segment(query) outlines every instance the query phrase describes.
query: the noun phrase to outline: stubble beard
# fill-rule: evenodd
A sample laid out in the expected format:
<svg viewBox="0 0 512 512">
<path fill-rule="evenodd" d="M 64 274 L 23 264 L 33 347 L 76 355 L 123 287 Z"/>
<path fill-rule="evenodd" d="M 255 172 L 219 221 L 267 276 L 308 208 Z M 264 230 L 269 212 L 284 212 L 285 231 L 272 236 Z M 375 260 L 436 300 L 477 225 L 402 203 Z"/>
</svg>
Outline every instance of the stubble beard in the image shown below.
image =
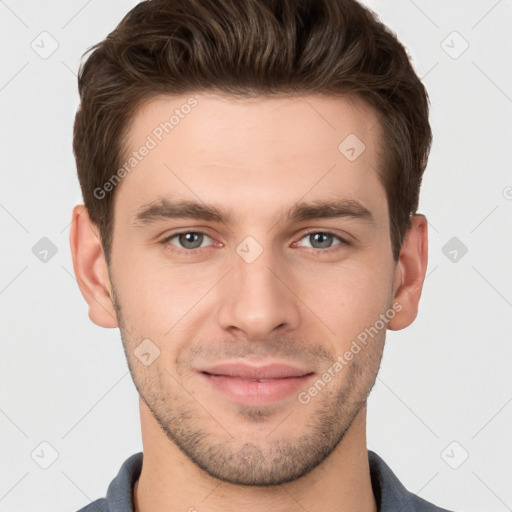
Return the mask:
<svg viewBox="0 0 512 512">
<path fill-rule="evenodd" d="M 169 440 L 192 462 L 212 477 L 232 484 L 248 486 L 274 486 L 295 480 L 307 474 L 325 460 L 340 444 L 358 414 L 366 404 L 368 396 L 375 382 L 380 365 L 385 338 L 385 332 L 379 340 L 373 340 L 374 346 L 366 347 L 308 404 L 295 403 L 290 411 L 279 411 L 279 407 L 240 406 L 236 417 L 246 430 L 249 424 L 261 425 L 278 416 L 283 417 L 280 424 L 262 440 L 257 441 L 230 434 L 230 424 L 223 425 L 221 412 L 212 411 L 191 395 L 172 373 L 154 362 L 144 376 L 132 352 L 142 338 L 135 335 L 135 331 L 126 327 L 119 305 L 115 304 L 119 325 L 128 366 L 138 393 Z M 287 432 L 287 425 L 293 425 L 296 409 L 300 414 L 303 425 L 301 433 L 292 438 Z M 304 412 L 309 407 L 308 417 L 304 420 Z"/>
</svg>

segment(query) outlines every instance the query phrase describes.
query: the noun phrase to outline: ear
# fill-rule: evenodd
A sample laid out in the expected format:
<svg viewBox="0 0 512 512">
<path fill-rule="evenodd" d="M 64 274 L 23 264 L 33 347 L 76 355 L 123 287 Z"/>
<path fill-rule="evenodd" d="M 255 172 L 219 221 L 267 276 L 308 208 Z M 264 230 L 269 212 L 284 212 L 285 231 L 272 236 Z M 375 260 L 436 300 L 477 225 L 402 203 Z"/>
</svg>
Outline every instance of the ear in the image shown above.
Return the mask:
<svg viewBox="0 0 512 512">
<path fill-rule="evenodd" d="M 395 278 L 393 290 L 393 303 L 401 304 L 401 309 L 389 322 L 387 327 L 391 330 L 400 330 L 410 325 L 416 318 L 418 311 L 418 307 L 426 272 L 428 260 L 428 225 L 426 217 L 420 213 L 411 217 L 411 226 L 405 237 L 395 271 Z"/>
<path fill-rule="evenodd" d="M 113 304 L 112 286 L 110 280 L 108 269 L 97 226 L 92 222 L 84 205 L 83 204 L 74 206 L 72 220 L 69 238 L 75 275 L 81 292 L 89 307 L 89 319 L 99 326 L 107 328 L 114 328 L 118 326 L 115 310 Z"/>
</svg>

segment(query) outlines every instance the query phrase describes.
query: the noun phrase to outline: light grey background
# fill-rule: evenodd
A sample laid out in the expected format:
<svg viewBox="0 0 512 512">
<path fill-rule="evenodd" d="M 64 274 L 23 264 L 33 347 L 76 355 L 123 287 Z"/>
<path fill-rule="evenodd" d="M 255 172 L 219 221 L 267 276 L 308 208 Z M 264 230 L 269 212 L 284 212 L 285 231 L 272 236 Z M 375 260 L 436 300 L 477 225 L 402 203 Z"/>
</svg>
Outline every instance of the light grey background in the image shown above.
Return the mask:
<svg viewBox="0 0 512 512">
<path fill-rule="evenodd" d="M 429 220 L 429 269 L 416 322 L 404 331 L 389 333 L 381 371 L 369 402 L 368 446 L 381 455 L 410 490 L 446 508 L 471 512 L 512 510 L 512 387 L 511 383 L 512 253 L 512 176 L 509 157 L 512 144 L 512 1 L 374 0 L 365 2 L 395 31 L 407 48 L 430 94 L 434 142 L 422 189 L 420 210 Z M 141 450 L 138 397 L 128 372 L 118 330 L 105 330 L 91 323 L 73 274 L 68 239 L 72 206 L 81 200 L 72 151 L 72 124 L 78 101 L 76 74 L 82 52 L 108 34 L 136 1 L 28 1 L 0 0 L 0 139 L 2 143 L 0 203 L 1 254 L 0 295 L 0 430 L 0 512 L 72 511 L 105 494 L 108 485 L 127 456 Z M 40 238 L 50 239 L 58 252 L 44 254 Z"/>
</svg>

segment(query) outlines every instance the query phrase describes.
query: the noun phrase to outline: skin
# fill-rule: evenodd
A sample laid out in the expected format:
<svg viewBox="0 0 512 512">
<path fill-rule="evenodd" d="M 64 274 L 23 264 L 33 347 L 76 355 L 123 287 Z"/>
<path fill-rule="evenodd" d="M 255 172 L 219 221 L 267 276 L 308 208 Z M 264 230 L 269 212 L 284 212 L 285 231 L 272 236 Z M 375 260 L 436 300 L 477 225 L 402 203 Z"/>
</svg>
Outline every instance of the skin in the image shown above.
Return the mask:
<svg viewBox="0 0 512 512">
<path fill-rule="evenodd" d="M 416 317 L 427 264 L 427 221 L 423 215 L 414 215 L 397 263 L 392 260 L 386 193 L 378 177 L 380 128 L 375 111 L 359 99 L 318 96 L 238 99 L 203 93 L 193 95 L 199 103 L 115 188 L 114 235 L 110 269 L 106 263 L 97 228 L 91 221 L 83 205 L 74 207 L 70 239 L 75 273 L 94 324 L 108 328 L 119 327 L 132 376 L 139 393 L 144 459 L 141 476 L 134 489 L 134 502 L 137 512 L 173 510 L 230 510 L 261 511 L 266 505 L 274 511 L 377 511 L 369 473 L 366 440 L 366 400 L 377 376 L 387 329 L 383 328 L 307 405 L 299 402 L 296 392 L 273 403 L 242 405 L 210 387 L 196 371 L 204 365 L 230 360 L 261 364 L 270 360 L 305 366 L 319 377 L 346 351 L 357 336 L 398 303 L 401 309 L 385 325 L 395 331 L 409 326 Z M 141 207 L 164 198 L 196 201 L 224 209 L 233 217 L 226 223 L 183 218 L 136 225 L 135 218 Z M 342 198 L 357 200 L 371 212 L 374 223 L 348 217 L 288 221 L 283 213 L 298 203 Z M 192 95 L 154 98 L 136 112 L 126 145 L 129 152 L 138 149 L 153 130 Z M 348 134 L 355 134 L 367 147 L 355 161 L 349 161 L 337 148 Z M 147 338 L 161 351 L 158 357 L 146 367 L 133 352 Z M 235 249 L 250 235 L 263 250 L 252 263 L 245 261 Z M 205 233 L 200 249 L 190 249 L 183 238 L 173 236 L 177 231 Z M 308 235 L 312 232 L 333 234 L 323 245 Z"/>
</svg>

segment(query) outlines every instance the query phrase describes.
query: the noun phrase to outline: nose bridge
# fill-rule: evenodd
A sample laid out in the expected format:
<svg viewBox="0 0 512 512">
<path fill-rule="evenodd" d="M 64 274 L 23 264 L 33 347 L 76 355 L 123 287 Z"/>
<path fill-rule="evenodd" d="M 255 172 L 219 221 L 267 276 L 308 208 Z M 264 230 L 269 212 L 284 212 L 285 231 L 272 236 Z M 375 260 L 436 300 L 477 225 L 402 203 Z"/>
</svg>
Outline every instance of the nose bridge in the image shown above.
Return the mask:
<svg viewBox="0 0 512 512">
<path fill-rule="evenodd" d="M 269 248 L 265 248 L 252 237 L 248 237 L 239 244 L 233 257 L 233 270 L 230 274 L 229 284 L 223 297 L 219 316 L 219 321 L 224 329 L 241 329 L 249 338 L 262 339 L 279 326 L 282 329 L 293 329 L 297 327 L 299 320 L 299 312 L 295 297 L 283 282 L 287 277 L 278 275 L 284 273 L 280 264 L 279 254 L 274 252 Z"/>
</svg>

